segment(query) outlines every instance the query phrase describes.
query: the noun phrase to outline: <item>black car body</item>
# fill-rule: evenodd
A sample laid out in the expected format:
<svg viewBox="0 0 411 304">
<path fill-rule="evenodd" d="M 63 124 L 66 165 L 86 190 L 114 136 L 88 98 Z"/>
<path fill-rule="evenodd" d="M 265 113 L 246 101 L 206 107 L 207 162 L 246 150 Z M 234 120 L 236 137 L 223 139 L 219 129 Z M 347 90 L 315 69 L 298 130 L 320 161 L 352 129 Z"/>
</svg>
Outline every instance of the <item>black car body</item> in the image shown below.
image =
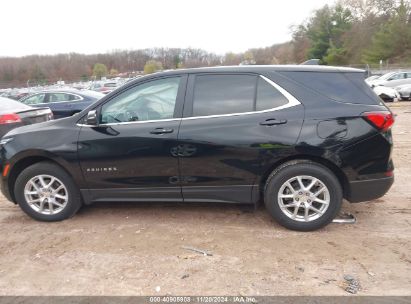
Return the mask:
<svg viewBox="0 0 411 304">
<path fill-rule="evenodd" d="M 49 90 L 39 91 L 24 97 L 18 101 L 34 107 L 49 107 L 52 111 L 56 119 L 71 116 L 82 111 L 93 103 L 102 98 L 104 94 L 93 91 L 86 90 L 64 89 L 51 89 Z"/>
<path fill-rule="evenodd" d="M 179 70 L 154 74 L 140 78 L 111 93 L 76 116 L 14 130 L 4 137 L 1 150 L 2 178 L 2 191 L 10 201 L 17 203 L 30 215 L 41 220 L 59 220 L 72 216 L 82 204 L 104 201 L 145 201 L 253 203 L 264 201 L 271 214 L 283 225 L 291 229 L 310 230 L 324 226 L 336 216 L 343 197 L 351 202 L 372 200 L 384 195 L 393 183 L 392 140 L 390 128 L 393 122 L 392 114 L 364 81 L 364 71 L 354 69 L 313 66 L 241 66 Z M 51 175 L 60 170 L 60 181 L 52 187 L 61 188 L 60 182 L 68 187 L 58 196 L 77 198 L 62 210 L 63 199 L 51 207 L 40 206 L 38 200 L 49 203 L 44 193 L 23 196 L 22 188 L 34 194 L 45 182 L 34 178 L 44 171 Z M 36 208 L 30 208 L 30 199 Z"/>
<path fill-rule="evenodd" d="M 25 105 L 17 101 L 8 98 L 0 97 L 0 138 L 13 129 L 21 126 L 28 125 L 36 123 L 44 122 L 52 119 L 53 115 L 50 109 L 45 107 L 41 108 L 36 108 Z"/>
</svg>

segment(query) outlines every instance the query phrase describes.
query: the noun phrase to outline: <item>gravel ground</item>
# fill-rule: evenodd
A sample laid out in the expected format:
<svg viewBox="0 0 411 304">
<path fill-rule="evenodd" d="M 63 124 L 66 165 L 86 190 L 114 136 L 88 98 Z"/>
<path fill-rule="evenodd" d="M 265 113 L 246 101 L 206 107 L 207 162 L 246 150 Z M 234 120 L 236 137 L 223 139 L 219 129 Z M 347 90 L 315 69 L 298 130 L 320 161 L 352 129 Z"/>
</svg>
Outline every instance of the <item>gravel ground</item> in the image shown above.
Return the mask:
<svg viewBox="0 0 411 304">
<path fill-rule="evenodd" d="M 288 231 L 272 221 L 264 208 L 254 211 L 243 207 L 211 204 L 98 204 L 84 208 L 72 219 L 57 223 L 41 223 L 30 219 L 16 206 L 0 197 L 0 276 L 0 295 L 227 295 L 346 295 L 347 277 L 359 283 L 359 295 L 411 295 L 411 106 L 408 101 L 391 105 L 394 112 L 398 114 L 394 132 L 395 148 L 396 182 L 388 194 L 382 198 L 369 203 L 357 204 L 344 203 L 343 210 L 355 214 L 357 224 L 332 224 L 319 231 L 308 233 Z M 191 246 L 211 251 L 213 256 L 206 256 L 181 248 Z"/>
</svg>

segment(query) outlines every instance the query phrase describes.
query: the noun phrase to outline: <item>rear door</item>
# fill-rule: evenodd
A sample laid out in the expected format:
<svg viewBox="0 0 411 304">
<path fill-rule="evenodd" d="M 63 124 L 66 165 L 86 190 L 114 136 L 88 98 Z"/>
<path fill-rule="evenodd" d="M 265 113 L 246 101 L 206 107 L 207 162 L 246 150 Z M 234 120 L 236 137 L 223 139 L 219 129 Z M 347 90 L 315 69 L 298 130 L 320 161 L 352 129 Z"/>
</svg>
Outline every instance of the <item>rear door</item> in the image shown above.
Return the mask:
<svg viewBox="0 0 411 304">
<path fill-rule="evenodd" d="M 246 203 L 255 202 L 258 198 L 258 189 L 259 181 L 270 169 L 275 162 L 294 152 L 294 146 L 300 131 L 303 119 L 303 107 L 296 99 L 283 89 L 268 79 L 256 74 L 232 73 L 234 74 L 197 74 L 190 75 L 183 119 L 181 125 L 178 139 L 179 143 L 177 152 L 180 160 L 182 191 L 184 200 L 195 201 L 239 202 Z"/>
</svg>

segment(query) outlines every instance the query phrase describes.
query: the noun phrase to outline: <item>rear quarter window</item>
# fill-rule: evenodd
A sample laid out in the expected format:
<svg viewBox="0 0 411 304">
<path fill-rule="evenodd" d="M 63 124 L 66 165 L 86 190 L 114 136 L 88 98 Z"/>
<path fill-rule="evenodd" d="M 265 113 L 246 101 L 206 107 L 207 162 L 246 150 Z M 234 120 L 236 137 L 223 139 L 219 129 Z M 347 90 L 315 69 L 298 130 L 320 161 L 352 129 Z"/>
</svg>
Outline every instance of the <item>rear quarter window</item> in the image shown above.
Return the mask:
<svg viewBox="0 0 411 304">
<path fill-rule="evenodd" d="M 266 110 L 279 107 L 284 105 L 288 103 L 288 101 L 286 97 L 264 79 L 260 77 L 258 77 L 257 95 L 256 100 L 256 111 Z"/>
<path fill-rule="evenodd" d="M 294 81 L 328 98 L 339 102 L 357 104 L 380 104 L 381 100 L 365 82 L 364 74 L 356 72 L 352 73 L 338 72 L 281 72 L 281 74 Z"/>
</svg>

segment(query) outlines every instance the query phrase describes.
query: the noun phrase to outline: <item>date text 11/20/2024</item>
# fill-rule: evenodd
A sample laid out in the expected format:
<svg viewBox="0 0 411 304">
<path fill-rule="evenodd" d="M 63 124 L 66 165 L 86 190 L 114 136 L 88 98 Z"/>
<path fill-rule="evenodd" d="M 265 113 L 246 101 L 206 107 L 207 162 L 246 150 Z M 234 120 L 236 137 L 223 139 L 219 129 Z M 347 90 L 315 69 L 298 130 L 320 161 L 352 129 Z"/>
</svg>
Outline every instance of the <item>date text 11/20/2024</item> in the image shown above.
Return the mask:
<svg viewBox="0 0 411 304">
<path fill-rule="evenodd" d="M 252 297 L 244 296 L 197 296 L 193 297 L 187 296 L 158 296 L 154 297 L 150 297 L 149 300 L 150 303 L 255 303 L 257 302 L 256 298 Z"/>
</svg>

